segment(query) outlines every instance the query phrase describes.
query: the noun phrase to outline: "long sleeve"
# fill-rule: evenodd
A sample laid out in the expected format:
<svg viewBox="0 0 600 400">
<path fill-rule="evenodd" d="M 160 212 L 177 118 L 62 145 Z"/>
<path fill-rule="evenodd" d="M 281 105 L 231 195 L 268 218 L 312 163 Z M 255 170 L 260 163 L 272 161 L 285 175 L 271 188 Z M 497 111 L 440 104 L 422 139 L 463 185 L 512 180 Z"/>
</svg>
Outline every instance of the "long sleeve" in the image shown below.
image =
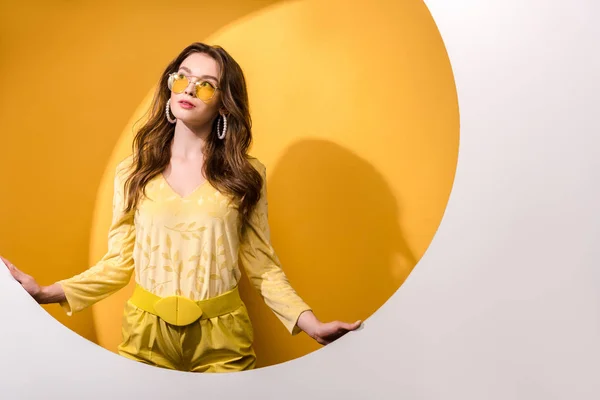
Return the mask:
<svg viewBox="0 0 600 400">
<path fill-rule="evenodd" d="M 300 332 L 297 321 L 301 313 L 311 309 L 298 295 L 290 284 L 282 268 L 279 260 L 270 241 L 270 232 L 268 220 L 268 207 L 266 181 L 266 168 L 254 158 L 254 163 L 264 179 L 260 199 L 252 214 L 249 225 L 240 245 L 239 261 L 244 268 L 253 286 L 259 291 L 265 302 L 269 306 L 291 334 L 295 335 Z"/>
<path fill-rule="evenodd" d="M 66 301 L 59 303 L 69 316 L 90 306 L 114 293 L 127 285 L 131 278 L 134 268 L 133 252 L 135 240 L 134 212 L 125 213 L 124 192 L 123 184 L 125 179 L 124 168 L 126 160 L 121 162 L 117 168 L 114 179 L 113 212 L 112 220 L 108 236 L 108 251 L 97 264 L 83 272 L 68 279 L 58 281 L 65 293 Z"/>
</svg>

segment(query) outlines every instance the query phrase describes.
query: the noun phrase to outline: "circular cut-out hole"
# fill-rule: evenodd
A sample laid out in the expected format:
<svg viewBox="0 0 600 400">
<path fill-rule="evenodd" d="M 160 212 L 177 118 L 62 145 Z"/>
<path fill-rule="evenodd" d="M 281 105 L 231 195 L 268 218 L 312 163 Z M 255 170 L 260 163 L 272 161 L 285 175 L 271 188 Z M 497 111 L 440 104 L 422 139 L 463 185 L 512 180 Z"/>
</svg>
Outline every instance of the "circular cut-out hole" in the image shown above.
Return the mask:
<svg viewBox="0 0 600 400">
<path fill-rule="evenodd" d="M 301 1 L 277 5 L 231 24 L 205 42 L 222 45 L 244 68 L 249 87 L 255 144 L 251 153 L 267 165 L 272 241 L 292 285 L 323 321 L 366 319 L 400 287 L 430 243 L 441 220 L 452 187 L 458 154 L 459 120 L 457 97 L 450 63 L 437 27 L 423 2 L 417 0 L 405 2 L 363 1 L 350 7 L 344 2 Z M 306 354 L 321 347 L 305 335 L 291 337 L 244 278 L 240 286 L 255 327 L 255 344 L 259 367 L 283 362 Z M 111 208 L 112 180 L 115 164 L 130 153 L 131 124 L 127 126 L 108 165 L 99 194 L 92 235 L 91 262 L 96 262 L 103 254 Z M 121 338 L 120 324 L 123 304 L 133 289 L 133 285 L 94 306 L 98 343 L 113 352 Z M 148 107 L 151 91 L 130 120 L 136 121 Z M 164 54 L 167 61 L 175 54 Z"/>
</svg>

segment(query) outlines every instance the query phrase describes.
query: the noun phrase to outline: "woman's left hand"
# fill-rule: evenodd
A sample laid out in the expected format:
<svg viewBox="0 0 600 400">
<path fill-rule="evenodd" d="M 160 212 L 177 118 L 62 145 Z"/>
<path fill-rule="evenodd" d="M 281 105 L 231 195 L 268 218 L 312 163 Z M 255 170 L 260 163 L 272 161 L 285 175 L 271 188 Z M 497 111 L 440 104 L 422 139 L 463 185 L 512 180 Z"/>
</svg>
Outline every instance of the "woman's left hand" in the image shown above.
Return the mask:
<svg viewBox="0 0 600 400">
<path fill-rule="evenodd" d="M 326 345 L 334 341 L 349 332 L 358 329 L 362 323 L 360 320 L 353 323 L 349 323 L 338 321 L 334 321 L 326 323 L 320 322 L 311 311 L 306 311 L 300 315 L 298 322 L 298 326 L 305 332 L 319 343 L 323 345 Z"/>
</svg>

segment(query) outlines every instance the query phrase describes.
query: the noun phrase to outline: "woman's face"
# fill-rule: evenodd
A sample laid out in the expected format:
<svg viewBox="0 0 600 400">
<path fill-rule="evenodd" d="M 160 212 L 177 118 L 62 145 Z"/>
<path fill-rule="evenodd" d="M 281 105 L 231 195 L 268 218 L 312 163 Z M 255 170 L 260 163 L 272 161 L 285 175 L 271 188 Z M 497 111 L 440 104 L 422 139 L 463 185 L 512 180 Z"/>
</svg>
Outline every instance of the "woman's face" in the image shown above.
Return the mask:
<svg viewBox="0 0 600 400">
<path fill-rule="evenodd" d="M 171 92 L 170 105 L 172 115 L 186 124 L 192 127 L 200 127 L 212 122 L 215 117 L 218 113 L 221 102 L 221 90 L 216 90 L 210 100 L 203 101 L 195 95 L 196 91 L 210 92 L 212 90 L 209 85 L 216 87 L 221 87 L 218 80 L 219 74 L 219 67 L 216 61 L 211 57 L 203 53 L 193 53 L 186 58 L 181 64 L 177 72 L 182 75 L 188 78 L 189 83 L 183 92 L 179 93 Z M 201 86 L 195 86 L 193 82 L 202 82 Z"/>
</svg>

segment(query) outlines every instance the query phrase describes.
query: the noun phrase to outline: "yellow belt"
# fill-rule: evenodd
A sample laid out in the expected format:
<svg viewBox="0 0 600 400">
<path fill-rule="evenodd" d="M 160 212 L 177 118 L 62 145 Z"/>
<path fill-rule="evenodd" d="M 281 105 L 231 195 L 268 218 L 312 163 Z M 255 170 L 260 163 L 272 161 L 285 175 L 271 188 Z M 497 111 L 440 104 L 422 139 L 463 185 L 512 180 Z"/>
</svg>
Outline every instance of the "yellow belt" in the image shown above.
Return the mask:
<svg viewBox="0 0 600 400">
<path fill-rule="evenodd" d="M 204 300 L 194 301 L 186 297 L 180 296 L 176 296 L 160 297 L 148 291 L 137 283 L 133 294 L 129 301 L 138 308 L 158 316 L 169 324 L 180 326 L 188 325 L 199 319 L 208 319 L 233 312 L 243 304 L 237 287 L 221 295 Z"/>
</svg>

